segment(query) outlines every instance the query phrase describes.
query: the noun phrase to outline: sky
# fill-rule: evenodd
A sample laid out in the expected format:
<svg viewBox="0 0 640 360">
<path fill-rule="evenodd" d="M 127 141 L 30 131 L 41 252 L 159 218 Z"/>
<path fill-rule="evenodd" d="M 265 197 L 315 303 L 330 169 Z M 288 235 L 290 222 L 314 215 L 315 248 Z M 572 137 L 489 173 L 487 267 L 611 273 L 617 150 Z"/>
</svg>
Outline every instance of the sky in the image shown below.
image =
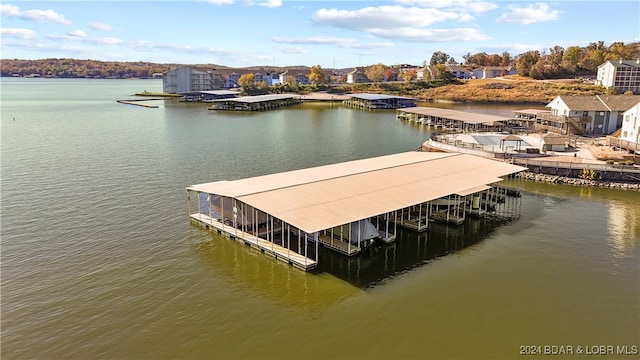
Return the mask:
<svg viewBox="0 0 640 360">
<path fill-rule="evenodd" d="M 433 53 L 439 51 L 447 54 L 460 63 L 467 53 L 501 54 L 506 51 L 513 57 L 531 50 L 546 51 L 553 47 L 587 46 L 591 42 L 604 41 L 605 46 L 617 41 L 627 43 L 640 41 L 640 1 L 556 1 L 552 2 L 449 0 L 340 1 L 236 0 L 168 1 L 2 1 L 0 5 L 0 58 L 5 59 L 35 59 L 58 58 L 90 59 L 105 61 L 140 61 L 171 64 L 217 64 L 231 67 L 317 65 L 327 68 L 345 68 L 382 63 L 386 65 L 406 64 L 419 65 L 429 61 Z"/>
</svg>

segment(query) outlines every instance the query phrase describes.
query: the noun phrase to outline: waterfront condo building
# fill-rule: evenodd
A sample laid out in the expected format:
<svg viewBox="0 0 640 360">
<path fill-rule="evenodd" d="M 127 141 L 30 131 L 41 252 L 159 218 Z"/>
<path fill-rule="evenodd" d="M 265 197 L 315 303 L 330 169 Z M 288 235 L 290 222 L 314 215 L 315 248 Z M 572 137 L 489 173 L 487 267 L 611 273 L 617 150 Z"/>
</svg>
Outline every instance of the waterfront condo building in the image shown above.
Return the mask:
<svg viewBox="0 0 640 360">
<path fill-rule="evenodd" d="M 596 80 L 595 84 L 607 87 L 608 88 L 616 88 L 620 94 L 629 91 L 635 94 L 640 94 L 640 59 L 634 60 L 624 60 L 620 59 L 619 61 L 607 61 L 598 67 Z"/>
<path fill-rule="evenodd" d="M 623 118 L 624 118 L 621 129 L 620 138 L 621 140 L 626 141 L 635 145 L 635 148 L 640 149 L 639 144 L 640 146 L 640 101 L 631 108 L 624 113 Z"/>
<path fill-rule="evenodd" d="M 224 80 L 219 72 L 214 72 L 213 70 L 193 67 L 181 67 L 164 73 L 163 78 L 163 91 L 167 93 L 183 93 L 199 91 L 206 91 L 211 90 L 222 89 L 226 86 Z"/>
</svg>

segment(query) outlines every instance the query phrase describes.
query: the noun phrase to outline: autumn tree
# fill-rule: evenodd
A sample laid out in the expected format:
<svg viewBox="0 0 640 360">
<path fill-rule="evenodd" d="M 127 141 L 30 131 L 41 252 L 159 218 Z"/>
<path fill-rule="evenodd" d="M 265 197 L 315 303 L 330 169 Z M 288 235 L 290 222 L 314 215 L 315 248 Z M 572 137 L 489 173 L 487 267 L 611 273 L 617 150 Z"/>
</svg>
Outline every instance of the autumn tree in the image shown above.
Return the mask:
<svg viewBox="0 0 640 360">
<path fill-rule="evenodd" d="M 243 88 L 245 92 L 255 87 L 254 79 L 254 75 L 251 73 L 247 73 L 242 75 L 241 75 L 239 79 L 238 80 L 238 85 Z"/>
<path fill-rule="evenodd" d="M 316 65 L 311 67 L 310 71 L 309 80 L 315 85 L 321 84 L 325 82 L 325 78 L 323 69 L 320 65 Z"/>
<path fill-rule="evenodd" d="M 501 57 L 502 61 L 500 65 L 504 66 L 508 66 L 512 65 L 512 58 L 508 51 L 506 51 L 502 53 Z"/>
<path fill-rule="evenodd" d="M 387 68 L 385 71 L 384 77 L 386 80 L 387 81 L 392 81 L 396 80 L 396 74 L 392 68 Z"/>
<path fill-rule="evenodd" d="M 540 55 L 539 51 L 529 51 L 525 53 L 518 56 L 516 60 L 516 67 L 518 74 L 524 76 L 528 76 L 532 68 L 540 59 Z"/>
<path fill-rule="evenodd" d="M 435 66 L 436 71 L 435 76 L 434 74 L 435 79 L 442 80 L 446 79 L 447 73 L 448 73 L 444 64 L 438 64 L 436 65 Z"/>
<path fill-rule="evenodd" d="M 406 82 L 411 82 L 417 78 L 417 71 L 414 69 L 410 69 L 403 73 L 403 80 Z"/>
<path fill-rule="evenodd" d="M 379 63 L 378 64 L 367 67 L 364 71 L 366 77 L 372 82 L 379 82 L 383 80 L 384 79 L 385 71 L 386 67 L 383 64 Z"/>
</svg>

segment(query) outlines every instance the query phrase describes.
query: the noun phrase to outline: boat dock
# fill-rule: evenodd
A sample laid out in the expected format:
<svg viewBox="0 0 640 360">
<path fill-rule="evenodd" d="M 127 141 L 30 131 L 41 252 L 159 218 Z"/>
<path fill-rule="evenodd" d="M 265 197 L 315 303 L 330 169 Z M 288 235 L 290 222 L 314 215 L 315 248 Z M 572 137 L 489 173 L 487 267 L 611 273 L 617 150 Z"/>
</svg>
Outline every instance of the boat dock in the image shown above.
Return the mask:
<svg viewBox="0 0 640 360">
<path fill-rule="evenodd" d="M 446 131 L 472 132 L 501 131 L 505 124 L 513 118 L 493 115 L 473 113 L 447 109 L 428 107 L 416 107 L 405 109 L 396 109 L 396 119 L 432 126 L 436 128 L 441 128 Z"/>
<path fill-rule="evenodd" d="M 142 103 L 142 101 L 157 100 L 165 100 L 161 98 L 154 98 L 152 99 L 142 99 L 122 100 L 117 100 L 116 102 L 124 104 L 137 106 L 149 108 L 159 108 L 159 106 L 157 105 L 153 105 Z"/>
<path fill-rule="evenodd" d="M 503 196 L 494 184 L 502 180 L 503 176 L 514 174 L 527 168 L 465 154 L 410 151 L 403 153 L 229 181 L 225 180 L 189 186 L 187 190 L 188 211 L 191 221 L 205 228 L 241 242 L 305 271 L 315 268 L 318 263 L 318 247 L 322 246 L 348 256 L 355 256 L 365 247 L 377 240 L 388 243 L 395 239 L 398 225 L 417 231 L 424 231 L 432 220 L 440 220 L 455 224 L 463 221 L 467 209 L 478 210 L 483 191 L 487 202 L 492 201 L 492 195 Z"/>
<path fill-rule="evenodd" d="M 415 107 L 415 98 L 379 94 L 373 94 L 361 93 L 359 94 L 350 94 L 348 99 L 344 100 L 343 103 L 349 106 L 367 110 L 382 109 L 393 109 Z"/>
<path fill-rule="evenodd" d="M 300 104 L 301 100 L 299 95 L 289 94 L 274 94 L 272 95 L 268 95 L 248 96 L 210 100 L 209 102 L 214 103 L 208 110 L 251 111 L 262 111 Z"/>
<path fill-rule="evenodd" d="M 273 257 L 277 260 L 283 261 L 305 271 L 311 270 L 317 266 L 317 261 L 296 253 L 273 242 L 261 239 L 261 237 L 236 229 L 238 228 L 229 229 L 229 226 L 225 227 L 221 222 L 204 214 L 191 214 L 191 221 L 195 224 L 207 229 L 237 240 L 253 248 L 269 255 Z"/>
</svg>

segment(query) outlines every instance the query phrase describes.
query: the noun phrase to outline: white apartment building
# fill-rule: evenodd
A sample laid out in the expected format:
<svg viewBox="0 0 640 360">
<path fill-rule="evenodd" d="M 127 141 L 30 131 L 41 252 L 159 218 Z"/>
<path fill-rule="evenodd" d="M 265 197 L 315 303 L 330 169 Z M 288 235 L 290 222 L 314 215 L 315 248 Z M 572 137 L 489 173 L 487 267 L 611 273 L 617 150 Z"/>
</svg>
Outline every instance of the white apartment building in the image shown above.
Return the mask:
<svg viewBox="0 0 640 360">
<path fill-rule="evenodd" d="M 198 91 L 204 91 L 220 89 L 224 88 L 225 84 L 221 74 L 210 70 L 191 67 L 181 67 L 164 73 L 163 78 L 163 91 L 169 93 L 182 93 Z"/>
<path fill-rule="evenodd" d="M 623 119 L 620 136 L 620 139 L 626 141 L 640 145 L 640 101 L 637 104 L 628 110 L 623 114 Z"/>
<path fill-rule="evenodd" d="M 607 61 L 598 67 L 595 84 L 610 88 L 615 87 L 621 94 L 627 91 L 631 91 L 635 94 L 640 94 L 640 59 L 634 60 L 621 60 L 617 61 Z"/>
</svg>

